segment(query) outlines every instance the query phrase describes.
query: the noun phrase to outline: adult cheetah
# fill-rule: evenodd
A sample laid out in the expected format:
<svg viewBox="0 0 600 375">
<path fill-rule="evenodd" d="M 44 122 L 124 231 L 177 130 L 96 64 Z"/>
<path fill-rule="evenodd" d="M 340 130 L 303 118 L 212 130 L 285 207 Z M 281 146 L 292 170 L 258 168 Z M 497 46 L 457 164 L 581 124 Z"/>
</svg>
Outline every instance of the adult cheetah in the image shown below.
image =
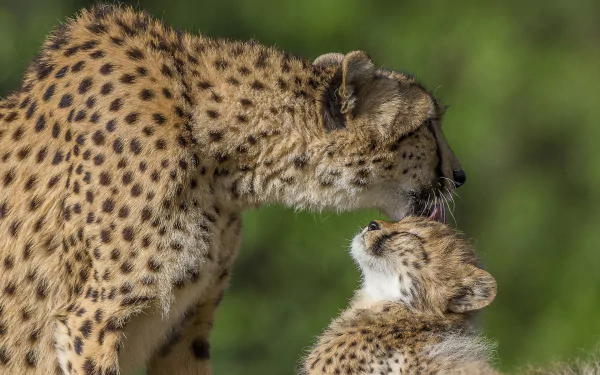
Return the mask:
<svg viewBox="0 0 600 375">
<path fill-rule="evenodd" d="M 147 365 L 150 374 L 210 374 L 208 333 L 239 244 L 242 210 L 266 203 L 277 203 L 296 208 L 347 210 L 378 207 L 392 217 L 441 211 L 437 197 L 463 183 L 466 176 L 441 135 L 442 106 L 412 78 L 403 74 L 375 68 L 365 53 L 327 54 L 312 63 L 251 41 L 246 43 L 194 36 L 168 28 L 156 19 L 127 7 L 99 6 L 84 11 L 53 32 L 26 73 L 20 90 L 0 102 L 0 289 L 0 372 L 8 374 L 125 374 Z"/>
</svg>

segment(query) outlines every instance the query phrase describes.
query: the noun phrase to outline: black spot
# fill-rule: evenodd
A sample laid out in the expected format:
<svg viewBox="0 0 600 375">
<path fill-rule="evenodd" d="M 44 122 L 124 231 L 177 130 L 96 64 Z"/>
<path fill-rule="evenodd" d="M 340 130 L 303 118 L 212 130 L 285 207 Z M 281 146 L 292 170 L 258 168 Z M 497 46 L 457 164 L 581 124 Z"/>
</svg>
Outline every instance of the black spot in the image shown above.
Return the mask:
<svg viewBox="0 0 600 375">
<path fill-rule="evenodd" d="M 243 66 L 238 69 L 238 70 L 242 76 L 248 76 L 251 72 L 247 67 Z"/>
<path fill-rule="evenodd" d="M 113 143 L 113 150 L 117 153 L 119 154 L 123 152 L 123 144 L 121 140 L 120 139 L 116 139 Z"/>
<path fill-rule="evenodd" d="M 256 80 L 252 82 L 251 87 L 254 91 L 255 90 L 259 91 L 264 89 L 264 84 Z"/>
<path fill-rule="evenodd" d="M 137 113 L 131 113 L 125 116 L 125 121 L 129 124 L 135 124 L 138 120 L 139 114 Z"/>
<path fill-rule="evenodd" d="M 142 187 L 138 184 L 136 184 L 132 186 L 131 191 L 131 195 L 134 197 L 138 197 L 142 192 Z"/>
<path fill-rule="evenodd" d="M 117 98 L 111 102 L 110 107 L 109 106 L 110 111 L 116 111 L 120 110 L 123 104 L 123 100 L 119 98 Z"/>
<path fill-rule="evenodd" d="M 147 76 L 148 72 L 147 68 L 140 66 L 136 68 L 136 72 L 141 76 Z"/>
<path fill-rule="evenodd" d="M 55 75 L 55 78 L 63 78 L 66 74 L 67 73 L 69 68 L 68 66 L 65 66 L 59 70 Z"/>
<path fill-rule="evenodd" d="M 164 76 L 168 77 L 172 77 L 173 75 L 172 71 L 171 70 L 167 65 L 163 64 L 161 68 L 161 72 Z"/>
<path fill-rule="evenodd" d="M 264 69 L 268 66 L 267 61 L 268 57 L 268 53 L 266 51 L 262 50 L 263 51 L 260 51 L 259 55 L 255 63 L 255 67 L 259 69 Z"/>
<path fill-rule="evenodd" d="M 114 87 L 112 83 L 109 82 L 102 85 L 100 92 L 103 95 L 107 95 L 111 93 L 114 89 Z"/>
<path fill-rule="evenodd" d="M 93 161 L 96 166 L 102 165 L 104 163 L 105 159 L 105 157 L 101 154 L 99 154 L 94 156 Z"/>
<path fill-rule="evenodd" d="M 90 122 L 95 124 L 99 122 L 101 116 L 100 115 L 98 112 L 95 112 L 90 118 Z"/>
<path fill-rule="evenodd" d="M 92 49 L 99 44 L 98 43 L 98 42 L 94 40 L 88 40 L 81 45 L 80 48 L 85 51 L 88 51 Z"/>
<path fill-rule="evenodd" d="M 82 337 L 76 337 L 74 341 L 74 349 L 77 355 L 81 355 L 83 351 L 83 342 L 81 338 Z"/>
<path fill-rule="evenodd" d="M 121 83 L 128 84 L 132 84 L 134 83 L 136 78 L 134 75 L 128 74 L 124 74 L 119 79 Z"/>
<path fill-rule="evenodd" d="M 82 368 L 84 372 L 85 375 L 97 375 L 96 366 L 96 364 L 94 360 L 90 358 L 87 358 L 84 363 Z"/>
<path fill-rule="evenodd" d="M 110 74 L 114 70 L 114 66 L 112 64 L 108 63 L 106 63 L 99 70 L 102 75 L 106 75 Z"/>
<path fill-rule="evenodd" d="M 9 353 L 7 349 L 3 347 L 4 348 L 0 348 L 0 363 L 4 364 L 5 366 L 10 361 L 10 357 Z"/>
<path fill-rule="evenodd" d="M 57 139 L 60 133 L 60 126 L 59 124 L 55 122 L 53 126 L 52 132 L 52 136 Z"/>
<path fill-rule="evenodd" d="M 167 88 L 163 88 L 162 90 L 163 96 L 167 99 L 171 99 L 173 97 L 171 92 Z"/>
<path fill-rule="evenodd" d="M 95 106 L 96 102 L 96 99 L 92 96 L 86 100 L 86 107 L 90 109 L 91 109 Z"/>
<path fill-rule="evenodd" d="M 110 132 L 113 132 L 116 128 L 116 122 L 113 118 L 112 120 L 109 120 L 106 124 L 106 130 Z"/>
<path fill-rule="evenodd" d="M 228 66 L 228 62 L 222 59 L 217 59 L 214 64 L 217 69 L 222 71 L 226 69 Z"/>
<path fill-rule="evenodd" d="M 144 55 L 142 51 L 138 48 L 130 48 L 126 53 L 129 58 L 133 60 L 140 60 L 144 58 Z"/>
<path fill-rule="evenodd" d="M 177 116 L 182 118 L 186 116 L 186 115 L 183 109 L 179 106 L 175 107 L 175 112 L 177 115 Z"/>
<path fill-rule="evenodd" d="M 50 100 L 54 94 L 55 92 L 55 85 L 53 84 L 49 86 L 43 95 L 43 100 L 46 102 Z"/>
<path fill-rule="evenodd" d="M 152 115 L 152 117 L 155 123 L 160 124 L 158 125 L 163 125 L 166 121 L 166 117 L 163 115 L 159 113 L 156 113 Z"/>
<path fill-rule="evenodd" d="M 102 131 L 98 130 L 92 135 L 92 139 L 95 145 L 104 145 L 105 139 L 104 133 Z"/>
<path fill-rule="evenodd" d="M 44 115 L 40 115 L 38 119 L 35 126 L 35 131 L 38 132 L 42 131 L 45 128 L 46 124 L 45 116 Z"/>
<path fill-rule="evenodd" d="M 17 118 L 18 114 L 17 112 L 13 111 L 6 116 L 5 121 L 7 122 L 11 122 L 15 120 Z"/>
<path fill-rule="evenodd" d="M 78 72 L 82 70 L 85 65 L 85 62 L 83 61 L 79 61 L 79 62 L 72 66 L 71 71 L 74 72 Z"/>
<path fill-rule="evenodd" d="M 29 367 L 36 367 L 37 363 L 37 358 L 36 353 L 34 349 L 31 349 L 27 351 L 26 356 L 26 362 Z"/>
<path fill-rule="evenodd" d="M 296 157 L 295 157 L 293 161 L 295 167 L 299 169 L 300 169 L 304 168 L 307 164 L 308 162 L 308 157 L 304 154 L 301 155 Z"/>
<path fill-rule="evenodd" d="M 58 150 L 58 152 L 57 150 L 53 159 L 52 164 L 54 164 L 55 165 L 60 163 L 63 159 L 63 155 L 62 151 Z"/>
<path fill-rule="evenodd" d="M 106 52 L 99 50 L 91 53 L 88 55 L 93 59 L 99 59 L 104 57 Z"/>
<path fill-rule="evenodd" d="M 223 97 L 213 92 L 211 92 L 211 100 L 215 101 L 213 102 L 221 103 L 223 101 Z"/>
<path fill-rule="evenodd" d="M 73 96 L 70 94 L 67 94 L 63 95 L 60 101 L 59 106 L 61 108 L 65 108 L 71 106 L 73 101 Z"/>
<path fill-rule="evenodd" d="M 134 154 L 138 155 L 141 153 L 142 147 L 140 141 L 134 138 L 131 142 L 130 145 L 130 149 Z"/>
<path fill-rule="evenodd" d="M 86 337 L 86 339 L 90 337 L 92 330 L 92 321 L 90 320 L 85 320 L 79 329 L 79 330 L 82 334 L 85 339 Z"/>
<path fill-rule="evenodd" d="M 95 23 L 85 27 L 91 32 L 95 34 L 102 34 L 107 32 L 107 27 L 99 23 Z"/>
<path fill-rule="evenodd" d="M 118 46 L 119 46 L 123 45 L 124 41 L 124 39 L 117 37 L 112 36 L 110 39 L 111 39 L 112 43 L 113 43 Z"/>
<path fill-rule="evenodd" d="M 141 91 L 139 95 L 140 99 L 146 101 L 153 99 L 154 97 L 155 96 L 153 91 L 148 89 L 145 89 Z"/>
<path fill-rule="evenodd" d="M 79 86 L 78 90 L 79 94 L 85 94 L 91 88 L 92 84 L 92 79 L 89 77 L 85 77 L 87 78 L 83 79 Z"/>
<path fill-rule="evenodd" d="M 37 67 L 37 76 L 38 80 L 42 80 L 48 77 L 54 68 L 55 66 L 46 62 L 41 62 Z"/>
<path fill-rule="evenodd" d="M 228 77 L 226 81 L 230 84 L 235 86 L 239 86 L 240 84 L 240 83 L 237 79 L 233 77 Z"/>
<path fill-rule="evenodd" d="M 109 198 L 110 199 L 106 199 L 102 204 L 102 210 L 105 212 L 109 212 L 109 213 L 113 211 L 115 205 L 113 200 Z"/>
<path fill-rule="evenodd" d="M 215 142 L 219 141 L 221 140 L 223 136 L 222 132 L 218 131 L 210 131 L 209 134 L 211 140 Z"/>
<path fill-rule="evenodd" d="M 78 52 L 80 48 L 80 46 L 78 45 L 68 48 L 64 53 L 64 56 L 67 57 L 71 56 Z"/>
<path fill-rule="evenodd" d="M 220 152 L 215 153 L 214 157 L 217 161 L 219 163 L 223 163 L 228 160 L 229 156 L 226 153 L 222 152 L 218 151 Z"/>
<path fill-rule="evenodd" d="M 84 120 L 86 117 L 86 112 L 83 110 L 79 110 L 81 111 L 78 111 L 74 119 L 75 122 L 79 122 Z"/>
<path fill-rule="evenodd" d="M 30 119 L 33 115 L 34 114 L 37 107 L 37 103 L 34 101 L 29 107 L 26 113 L 25 119 Z"/>
<path fill-rule="evenodd" d="M 19 126 L 15 131 L 13 134 L 12 138 L 16 141 L 20 140 L 23 136 L 25 131 L 23 127 L 21 126 Z"/>
<path fill-rule="evenodd" d="M 207 340 L 200 338 L 196 338 L 191 344 L 191 349 L 193 353 L 196 358 L 202 360 L 206 360 L 210 359 L 210 346 Z"/>
<path fill-rule="evenodd" d="M 100 234 L 101 234 L 101 241 L 104 243 L 109 243 L 111 240 L 111 235 L 109 231 L 107 230 L 102 230 Z"/>
<path fill-rule="evenodd" d="M 121 265 L 120 270 L 123 272 L 121 273 L 127 274 L 131 273 L 133 269 L 133 266 L 131 262 L 127 261 Z"/>
</svg>

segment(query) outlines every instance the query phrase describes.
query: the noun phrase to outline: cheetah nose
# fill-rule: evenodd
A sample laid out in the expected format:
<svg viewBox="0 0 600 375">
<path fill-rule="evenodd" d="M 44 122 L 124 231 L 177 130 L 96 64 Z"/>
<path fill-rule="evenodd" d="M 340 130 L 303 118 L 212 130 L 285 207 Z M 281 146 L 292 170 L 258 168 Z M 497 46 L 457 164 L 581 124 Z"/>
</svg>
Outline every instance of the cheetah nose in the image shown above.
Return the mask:
<svg viewBox="0 0 600 375">
<path fill-rule="evenodd" d="M 455 185 L 456 189 L 457 188 L 463 185 L 466 181 L 466 174 L 464 170 L 460 169 L 458 170 L 453 170 L 453 178 Z"/>
</svg>

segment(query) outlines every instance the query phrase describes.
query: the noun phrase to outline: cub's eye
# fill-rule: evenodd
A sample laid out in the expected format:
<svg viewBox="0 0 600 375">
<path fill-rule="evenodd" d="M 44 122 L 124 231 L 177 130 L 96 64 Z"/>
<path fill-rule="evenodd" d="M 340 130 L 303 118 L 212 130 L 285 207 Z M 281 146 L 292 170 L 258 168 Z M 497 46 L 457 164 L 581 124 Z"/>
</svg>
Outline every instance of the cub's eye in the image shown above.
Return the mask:
<svg viewBox="0 0 600 375">
<path fill-rule="evenodd" d="M 379 224 L 374 221 L 373 221 L 371 222 L 370 222 L 367 228 L 368 232 L 369 231 L 379 230 L 380 228 Z"/>
</svg>

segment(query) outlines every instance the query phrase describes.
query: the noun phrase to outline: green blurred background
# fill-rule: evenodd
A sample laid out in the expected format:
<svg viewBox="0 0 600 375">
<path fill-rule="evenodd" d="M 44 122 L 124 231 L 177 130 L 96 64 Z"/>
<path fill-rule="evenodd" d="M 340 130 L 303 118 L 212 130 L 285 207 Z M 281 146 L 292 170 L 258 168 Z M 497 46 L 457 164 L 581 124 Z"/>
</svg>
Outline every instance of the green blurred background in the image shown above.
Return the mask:
<svg viewBox="0 0 600 375">
<path fill-rule="evenodd" d="M 180 29 L 217 36 L 257 40 L 312 59 L 324 52 L 365 49 L 380 66 L 413 73 L 446 104 L 452 104 L 444 123 L 444 132 L 468 173 L 468 183 L 458 191 L 461 197 L 455 212 L 458 224 L 473 240 L 499 284 L 499 295 L 482 319 L 488 336 L 499 341 L 499 366 L 507 372 L 527 363 L 543 364 L 556 359 L 568 359 L 596 348 L 600 338 L 600 26 L 600 3 L 596 0 L 503 1 L 502 5 L 478 1 L 423 1 L 419 2 L 338 0 L 271 1 L 267 0 L 173 1 L 143 0 L 132 3 Z M 212 341 L 215 374 L 292 374 L 298 365 L 300 356 L 328 323 L 346 304 L 360 279 L 346 248 L 353 234 L 372 219 L 382 217 L 378 212 L 359 212 L 342 215 L 298 213 L 278 207 L 269 207 L 245 214 L 245 237 L 231 286 L 218 315 Z M 78 0 L 0 0 L 0 97 L 16 89 L 24 69 L 52 27 L 91 2 Z"/>
</svg>

